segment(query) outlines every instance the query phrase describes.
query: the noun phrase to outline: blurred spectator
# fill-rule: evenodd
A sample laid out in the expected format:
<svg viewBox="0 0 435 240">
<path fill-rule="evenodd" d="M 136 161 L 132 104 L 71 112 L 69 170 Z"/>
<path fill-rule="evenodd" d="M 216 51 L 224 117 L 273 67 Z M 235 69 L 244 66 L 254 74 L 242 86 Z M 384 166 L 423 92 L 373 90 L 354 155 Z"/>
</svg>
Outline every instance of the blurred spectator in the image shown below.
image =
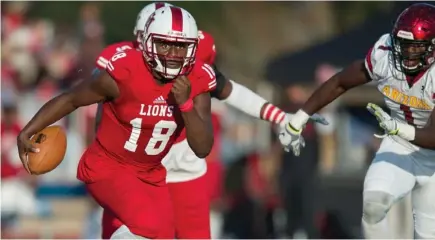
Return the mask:
<svg viewBox="0 0 435 240">
<path fill-rule="evenodd" d="M 1 66 L 2 108 L 2 151 L 1 155 L 2 165 L 2 223 L 10 222 L 16 219 L 44 211 L 47 206 L 39 203 L 49 203 L 49 201 L 39 202 L 36 206 L 35 191 L 37 186 L 47 186 L 59 184 L 76 184 L 76 165 L 83 148 L 84 143 L 89 142 L 88 135 L 93 136 L 93 132 L 86 128 L 87 123 L 93 121 L 86 116 L 93 113 L 85 114 L 81 113 L 73 114 L 55 123 L 65 126 L 68 137 L 68 147 L 65 159 L 59 167 L 49 174 L 43 175 L 36 178 L 26 173 L 23 169 L 16 150 L 16 137 L 23 124 L 27 123 L 41 106 L 64 89 L 70 87 L 78 82 L 82 76 L 78 67 L 79 56 L 84 56 L 79 50 L 79 39 L 71 26 L 39 18 L 29 18 L 27 14 L 28 8 L 34 6 L 33 3 L 21 2 L 2 2 L 2 37 Z M 87 27 L 92 18 L 97 19 L 96 23 L 101 25 L 95 8 L 84 16 Z M 96 42 L 94 38 L 88 36 L 99 32 L 94 28 L 88 29 L 86 37 L 81 43 Z M 88 55 L 89 61 L 93 65 L 95 57 Z M 97 42 L 102 45 L 102 37 L 100 32 Z M 2 229 L 8 225 L 2 224 Z M 87 48 L 82 50 L 90 52 Z"/>
<path fill-rule="evenodd" d="M 213 147 L 209 155 L 206 159 L 207 165 L 207 171 L 205 177 L 208 178 L 210 193 L 211 202 L 210 207 L 210 223 L 211 235 L 212 239 L 219 239 L 222 235 L 223 216 L 222 215 L 223 206 L 222 199 L 222 188 L 223 176 L 224 170 L 220 152 L 221 152 L 221 143 L 222 125 L 220 120 L 221 116 L 215 113 L 212 113 L 212 117 L 213 131 L 215 139 Z"/>
<path fill-rule="evenodd" d="M 35 184 L 34 177 L 26 173 L 17 154 L 16 139 L 21 129 L 17 116 L 17 107 L 16 103 L 17 99 L 14 93 L 8 89 L 3 89 L 1 95 L 2 107 L 1 130 L 1 209 L 2 231 L 8 232 L 11 223 L 13 223 L 17 216 L 24 215 L 34 215 L 37 209 L 34 188 Z"/>
<path fill-rule="evenodd" d="M 246 188 L 245 175 L 245 171 L 248 160 L 248 156 L 243 156 L 229 166 L 226 171 L 225 184 L 224 186 L 225 190 L 225 200 L 227 205 L 228 205 L 224 215 L 223 238 L 231 238 L 242 239 L 255 238 L 254 231 L 254 204 L 253 199 L 250 198 Z"/>
<path fill-rule="evenodd" d="M 2 90 L 1 98 L 2 102 L 1 134 L 2 138 L 1 144 L 2 144 L 1 148 L 2 164 L 1 174 L 2 178 L 6 178 L 11 176 L 15 176 L 22 170 L 20 162 L 17 155 L 16 138 L 21 130 L 21 125 L 18 123 L 17 108 L 15 101 L 17 100 L 12 90 L 5 88 L 7 89 Z M 19 167 L 15 167 L 16 164 Z"/>
<path fill-rule="evenodd" d="M 228 238 L 273 238 L 276 236 L 274 224 L 274 211 L 279 204 L 279 200 L 277 196 L 277 183 L 275 178 L 278 167 L 281 146 L 275 143 L 272 148 L 264 152 L 252 151 L 253 150 L 235 156 L 242 156 L 229 163 L 226 170 L 225 189 L 224 199 L 225 201 L 225 210 L 223 231 L 223 237 Z"/>
<path fill-rule="evenodd" d="M 251 198 L 255 200 L 256 220 L 254 223 L 254 228 L 257 236 L 261 236 L 261 238 L 276 238 L 277 234 L 274 216 L 277 209 L 281 204 L 279 197 L 277 175 L 282 156 L 282 147 L 277 141 L 273 141 L 270 149 L 250 155 L 247 165 L 246 174 L 246 187 Z"/>
<path fill-rule="evenodd" d="M 98 55 L 104 47 L 104 41 L 103 37 L 104 32 L 104 28 L 101 22 L 100 16 L 100 12 L 99 3 L 91 2 L 83 4 L 80 10 L 79 30 L 80 42 L 80 53 L 78 57 L 79 69 L 85 73 L 91 73 L 91 72 L 95 66 L 95 60 Z"/>
<path fill-rule="evenodd" d="M 100 3 L 90 2 L 82 5 L 80 12 L 79 28 L 80 44 L 80 53 L 78 56 L 78 70 L 81 76 L 86 76 L 91 73 L 95 66 L 95 60 L 104 47 L 103 35 L 104 33 L 104 28 L 100 18 Z M 94 139 L 95 133 L 95 120 L 97 105 L 95 104 L 78 110 L 79 112 L 80 132 L 83 137 L 83 141 L 86 145 L 90 144 Z M 102 209 L 91 197 L 87 196 L 91 208 L 84 229 L 85 229 L 84 238 L 99 238 L 101 233 L 101 227 L 100 223 L 102 218 Z"/>
<path fill-rule="evenodd" d="M 313 123 L 308 122 L 302 135 L 305 139 L 306 145 L 301 151 L 301 156 L 295 157 L 292 152 L 283 154 L 280 177 L 281 187 L 281 195 L 286 212 L 287 218 L 287 233 L 290 238 L 295 237 L 295 234 L 301 230 L 310 238 L 319 238 L 319 233 L 315 223 L 315 216 L 316 206 L 315 206 L 318 183 L 318 164 L 319 160 L 318 147 L 318 137 Z M 286 92 L 287 100 L 282 109 L 288 112 L 294 112 L 309 98 L 309 93 L 303 85 L 294 84 L 288 87 Z"/>
<path fill-rule="evenodd" d="M 335 132 L 337 114 L 338 101 L 335 101 L 320 111 L 320 114 L 328 120 L 329 125 L 314 124 L 319 136 L 319 148 L 320 156 L 319 154 L 320 169 L 321 173 L 326 174 L 331 173 L 336 165 L 337 159 L 337 142 Z M 321 64 L 316 70 L 315 76 L 316 80 L 316 85 L 321 85 L 334 75 L 340 70 L 331 65 L 327 64 Z"/>
<path fill-rule="evenodd" d="M 29 6 L 28 2 L 21 1 L 17 1 L 15 2 L 1 2 L 2 12 L 1 23 L 2 21 L 2 39 L 3 41 L 3 37 L 8 35 L 12 32 L 19 28 L 23 24 L 25 15 L 26 15 Z"/>
<path fill-rule="evenodd" d="M 41 65 L 38 61 L 41 56 L 50 44 L 53 38 L 53 27 L 50 22 L 43 20 L 34 20 L 22 26 L 9 34 L 2 43 L 3 50 L 2 55 L 2 60 L 17 72 L 16 84 L 20 89 L 23 88 L 25 89 L 33 86 L 38 77 Z"/>
<path fill-rule="evenodd" d="M 320 220 L 321 224 L 320 223 L 321 238 L 324 239 L 351 239 L 355 237 L 351 235 L 351 234 L 341 215 L 338 211 L 330 210 L 332 211 L 327 211 L 324 215 Z"/>
</svg>

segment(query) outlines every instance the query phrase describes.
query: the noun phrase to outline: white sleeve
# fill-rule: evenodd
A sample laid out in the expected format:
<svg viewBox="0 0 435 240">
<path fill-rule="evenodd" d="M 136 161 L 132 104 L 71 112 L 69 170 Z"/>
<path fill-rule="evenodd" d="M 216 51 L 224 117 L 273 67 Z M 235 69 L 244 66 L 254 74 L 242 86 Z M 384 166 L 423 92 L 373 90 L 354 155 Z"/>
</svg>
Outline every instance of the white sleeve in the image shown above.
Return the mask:
<svg viewBox="0 0 435 240">
<path fill-rule="evenodd" d="M 387 73 L 389 68 L 390 62 L 390 58 L 389 58 L 391 50 L 391 38 L 389 34 L 383 34 L 379 39 L 374 45 L 368 52 L 365 58 L 365 65 L 366 69 L 372 80 L 377 81 L 383 78 Z"/>
<path fill-rule="evenodd" d="M 244 86 L 237 83 L 231 80 L 229 80 L 232 85 L 232 90 L 229 96 L 222 101 L 249 115 L 255 118 L 265 120 L 272 123 L 277 124 L 282 123 L 285 119 L 286 113 L 276 106 L 270 103 L 266 100 L 254 92 Z"/>
<path fill-rule="evenodd" d="M 249 115 L 256 118 L 261 118 L 261 110 L 263 106 L 267 101 L 263 98 L 244 86 L 237 83 L 231 80 L 230 81 L 232 85 L 232 90 L 230 94 L 226 99 L 222 100 L 224 102 Z"/>
</svg>

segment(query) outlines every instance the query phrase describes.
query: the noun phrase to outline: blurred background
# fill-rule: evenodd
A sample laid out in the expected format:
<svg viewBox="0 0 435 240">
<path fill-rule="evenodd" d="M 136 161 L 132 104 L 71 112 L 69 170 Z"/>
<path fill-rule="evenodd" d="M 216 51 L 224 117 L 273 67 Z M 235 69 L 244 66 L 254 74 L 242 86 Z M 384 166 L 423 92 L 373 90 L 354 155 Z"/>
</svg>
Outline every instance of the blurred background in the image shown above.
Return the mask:
<svg viewBox="0 0 435 240">
<path fill-rule="evenodd" d="M 76 178 L 77 164 L 82 153 L 93 137 L 95 106 L 80 109 L 59 122 L 68 130 L 67 156 L 59 167 L 46 175 L 35 177 L 23 172 L 16 150 L 16 137 L 20 130 L 46 101 L 78 82 L 81 71 L 87 72 L 93 69 L 96 56 L 107 44 L 133 39 L 133 29 L 137 14 L 148 2 L 11 2 L 1 1 L 1 226 L 2 238 L 100 238 L 100 209 L 87 194 L 83 186 Z M 214 196 L 211 214 L 213 236 L 219 238 L 362 238 L 360 226 L 363 176 L 380 142 L 371 135 L 377 130 L 375 119 L 364 109 L 367 101 L 383 104 L 382 96 L 369 84 L 347 93 L 321 112 L 331 122 L 329 126 L 308 125 L 304 132 L 307 144 L 298 159 L 283 152 L 270 124 L 255 120 L 217 101 L 213 101 L 213 110 L 218 120 L 220 131 L 217 138 L 218 153 L 207 158 Z M 287 112 L 296 111 L 315 88 L 353 60 L 364 57 L 368 50 L 382 34 L 390 31 L 397 16 L 411 2 L 198 2 L 172 2 L 191 12 L 196 19 L 200 29 L 211 33 L 215 39 L 217 50 L 217 65 L 226 76 L 249 87 Z M 410 213 L 400 208 L 390 214 L 398 214 L 403 233 L 399 238 L 405 238 L 412 230 L 409 220 Z"/>
</svg>

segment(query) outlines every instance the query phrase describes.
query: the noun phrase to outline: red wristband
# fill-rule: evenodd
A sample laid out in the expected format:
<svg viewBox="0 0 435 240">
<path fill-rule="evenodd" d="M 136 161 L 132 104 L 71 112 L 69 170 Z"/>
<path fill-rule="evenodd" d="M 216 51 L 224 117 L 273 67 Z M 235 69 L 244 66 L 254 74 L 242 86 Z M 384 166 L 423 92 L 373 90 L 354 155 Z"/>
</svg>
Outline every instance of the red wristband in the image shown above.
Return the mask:
<svg viewBox="0 0 435 240">
<path fill-rule="evenodd" d="M 194 106 L 193 101 L 194 100 L 190 99 L 188 100 L 184 103 L 180 105 L 179 106 L 180 111 L 183 112 L 188 112 L 192 110 Z"/>
</svg>

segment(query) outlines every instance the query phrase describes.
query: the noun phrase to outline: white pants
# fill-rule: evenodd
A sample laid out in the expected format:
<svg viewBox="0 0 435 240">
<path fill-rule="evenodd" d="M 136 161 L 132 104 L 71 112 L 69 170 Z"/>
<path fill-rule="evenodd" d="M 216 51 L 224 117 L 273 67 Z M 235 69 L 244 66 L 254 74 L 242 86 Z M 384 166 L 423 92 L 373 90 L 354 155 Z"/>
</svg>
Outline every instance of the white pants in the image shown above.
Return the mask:
<svg viewBox="0 0 435 240">
<path fill-rule="evenodd" d="M 390 210 L 387 215 L 387 219 L 388 225 L 392 239 L 412 239 L 414 235 L 414 222 L 412 208 L 411 194 L 407 194 L 403 199 L 399 200 L 394 204 Z"/>
<path fill-rule="evenodd" d="M 393 202 L 396 202 L 405 196 L 410 193 L 414 217 L 414 230 L 416 238 L 428 238 L 435 239 L 435 158 L 427 157 L 431 155 L 423 154 L 406 147 L 387 136 L 383 141 L 366 175 L 364 183 L 364 199 L 372 192 L 387 194 L 384 196 L 392 196 Z"/>
<path fill-rule="evenodd" d="M 173 145 L 167 155 L 163 158 L 162 163 L 165 167 L 167 171 L 166 181 L 169 183 L 182 182 L 190 181 L 198 178 L 202 176 L 206 173 L 207 169 L 207 165 L 205 159 L 198 158 L 190 147 L 186 138 L 180 142 Z"/>
</svg>

